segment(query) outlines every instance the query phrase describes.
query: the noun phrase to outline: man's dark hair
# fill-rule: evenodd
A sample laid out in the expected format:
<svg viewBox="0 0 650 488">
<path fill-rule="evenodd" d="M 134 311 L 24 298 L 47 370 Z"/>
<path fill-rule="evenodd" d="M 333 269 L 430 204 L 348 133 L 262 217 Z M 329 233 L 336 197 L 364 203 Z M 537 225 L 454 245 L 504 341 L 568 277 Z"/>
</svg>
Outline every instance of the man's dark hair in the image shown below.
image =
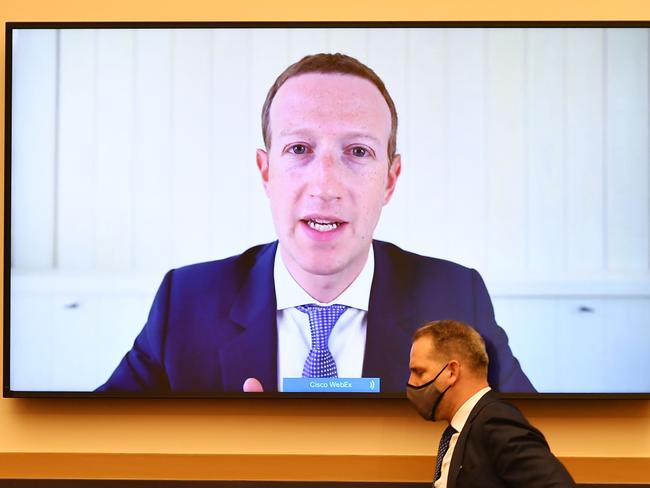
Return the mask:
<svg viewBox="0 0 650 488">
<path fill-rule="evenodd" d="M 270 118 L 270 107 L 277 92 L 288 79 L 302 74 L 311 73 L 336 74 L 348 74 L 368 80 L 375 85 L 382 95 L 388 105 L 391 116 L 391 130 L 388 145 L 388 153 L 389 165 L 391 164 L 396 153 L 396 143 L 398 119 L 396 108 L 394 103 L 383 82 L 374 71 L 353 57 L 339 53 L 334 54 L 326 53 L 305 56 L 299 61 L 291 65 L 280 74 L 269 90 L 262 109 L 262 130 L 264 142 L 267 150 L 271 147 Z"/>
</svg>

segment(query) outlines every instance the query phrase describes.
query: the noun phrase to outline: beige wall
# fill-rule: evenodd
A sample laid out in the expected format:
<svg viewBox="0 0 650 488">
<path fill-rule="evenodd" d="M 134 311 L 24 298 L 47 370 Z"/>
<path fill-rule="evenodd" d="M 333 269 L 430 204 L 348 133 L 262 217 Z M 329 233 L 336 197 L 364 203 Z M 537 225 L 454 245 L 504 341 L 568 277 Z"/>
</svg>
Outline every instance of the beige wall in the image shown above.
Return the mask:
<svg viewBox="0 0 650 488">
<path fill-rule="evenodd" d="M 441 426 L 421 422 L 404 401 L 313 401 L 304 400 L 252 401 L 240 400 L 218 401 L 122 401 L 2 399 L 0 403 L 0 477 L 78 477 L 255 479 L 428 480 L 432 473 L 431 461 Z M 564 2 L 548 0 L 527 8 L 518 0 L 448 2 L 412 1 L 408 10 L 389 0 L 358 1 L 338 0 L 313 4 L 305 11 L 304 1 L 251 1 L 239 4 L 213 1 L 187 0 L 183 2 L 118 0 L 100 3 L 77 0 L 4 0 L 0 6 L 1 21 L 127 21 L 340 20 L 639 20 L 650 17 L 650 9 L 642 1 L 622 0 Z M 646 400 L 542 400 L 517 402 L 533 422 L 545 432 L 554 451 L 561 457 L 580 482 L 650 482 L 650 401 Z M 649 372 L 620 371 L 620 375 L 645 374 Z M 0 77 L 4 93 L 4 68 Z M 311 435 L 315 430 L 324 435 L 317 437 Z M 332 473 L 331 462 L 339 469 Z M 4 35 L 0 46 L 4 54 Z"/>
</svg>

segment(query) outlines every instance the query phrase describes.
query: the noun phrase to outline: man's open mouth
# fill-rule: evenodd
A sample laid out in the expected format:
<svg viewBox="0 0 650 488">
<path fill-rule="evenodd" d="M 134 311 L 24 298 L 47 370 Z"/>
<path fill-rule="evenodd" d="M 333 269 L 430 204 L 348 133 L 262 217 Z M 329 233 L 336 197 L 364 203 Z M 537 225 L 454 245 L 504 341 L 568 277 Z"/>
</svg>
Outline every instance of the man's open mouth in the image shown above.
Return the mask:
<svg viewBox="0 0 650 488">
<path fill-rule="evenodd" d="M 318 219 L 305 219 L 305 221 L 310 228 L 319 232 L 330 232 L 337 229 L 340 226 L 344 224 L 344 222 L 338 221 L 334 221 Z"/>
</svg>

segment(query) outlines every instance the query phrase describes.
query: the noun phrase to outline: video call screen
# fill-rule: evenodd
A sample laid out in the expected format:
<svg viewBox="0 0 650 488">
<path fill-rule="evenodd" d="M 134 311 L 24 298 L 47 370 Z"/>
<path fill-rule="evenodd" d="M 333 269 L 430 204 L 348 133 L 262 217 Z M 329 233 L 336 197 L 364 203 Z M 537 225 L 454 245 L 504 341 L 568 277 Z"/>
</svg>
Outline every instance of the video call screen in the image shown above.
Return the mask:
<svg viewBox="0 0 650 488">
<path fill-rule="evenodd" d="M 489 346 L 491 386 L 509 394 L 649 394 L 650 382 L 650 30 L 637 25 L 495 26 L 405 25 L 392 26 L 308 24 L 279 26 L 268 24 L 199 26 L 8 24 L 6 82 L 4 396 L 336 396 L 403 397 L 413 331 L 430 320 L 457 319 L 477 327 Z M 384 150 L 391 121 L 385 99 L 373 84 L 360 89 L 354 75 L 312 74 L 288 80 L 271 104 L 271 147 L 264 146 L 261 116 L 267 93 L 281 72 L 304 56 L 337 52 L 354 58 L 377 73 L 394 102 L 398 120 L 396 144 L 401 170 L 397 176 Z M 312 336 L 312 317 L 290 300 L 303 295 L 316 304 L 336 304 L 338 299 L 315 299 L 306 288 L 303 272 L 315 280 L 352 273 L 355 263 L 366 263 L 340 297 L 345 302 L 325 342 L 336 366 L 308 366 L 307 358 L 321 337 Z M 349 146 L 323 145 L 343 135 L 352 141 Z M 363 108 L 368 90 L 373 91 L 374 111 Z M 309 206 L 317 193 L 323 207 Z"/>
</svg>

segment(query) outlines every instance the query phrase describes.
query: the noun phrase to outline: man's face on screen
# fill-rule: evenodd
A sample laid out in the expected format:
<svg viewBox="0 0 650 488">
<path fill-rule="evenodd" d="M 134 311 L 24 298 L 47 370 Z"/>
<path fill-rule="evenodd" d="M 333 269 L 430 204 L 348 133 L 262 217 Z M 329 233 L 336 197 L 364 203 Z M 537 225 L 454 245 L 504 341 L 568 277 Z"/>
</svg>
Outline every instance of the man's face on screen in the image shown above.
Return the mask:
<svg viewBox="0 0 650 488">
<path fill-rule="evenodd" d="M 279 89 L 270 108 L 271 147 L 268 152 L 258 149 L 257 162 L 270 203 L 275 226 L 287 266 L 296 280 L 303 273 L 322 276 L 359 272 L 364 264 L 382 208 L 391 198 L 400 170 L 399 156 L 389 165 L 387 150 L 391 127 L 390 110 L 379 90 L 369 81 L 353 75 L 310 73 L 290 78 Z"/>
</svg>

